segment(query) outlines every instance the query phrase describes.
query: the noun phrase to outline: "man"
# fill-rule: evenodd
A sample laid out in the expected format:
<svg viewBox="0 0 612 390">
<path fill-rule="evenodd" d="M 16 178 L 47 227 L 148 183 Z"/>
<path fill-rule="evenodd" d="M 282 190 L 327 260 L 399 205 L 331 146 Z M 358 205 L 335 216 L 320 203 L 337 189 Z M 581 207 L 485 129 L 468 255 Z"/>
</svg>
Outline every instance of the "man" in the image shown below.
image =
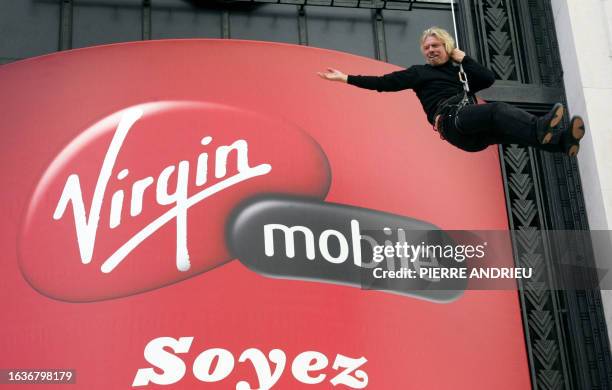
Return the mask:
<svg viewBox="0 0 612 390">
<path fill-rule="evenodd" d="M 318 72 L 320 76 L 327 80 L 343 82 L 362 88 L 376 90 L 380 92 L 414 89 L 427 115 L 428 120 L 446 141 L 463 150 L 471 152 L 481 151 L 490 145 L 506 143 L 514 143 L 526 146 L 531 146 L 551 152 L 561 152 L 573 157 L 578 153 L 580 141 L 585 133 L 584 121 L 577 115 L 571 119 L 569 128 L 561 132 L 560 136 L 556 136 L 564 111 L 563 104 L 557 103 L 547 115 L 538 117 L 508 104 L 501 102 L 482 104 L 463 104 L 463 86 L 459 77 L 459 67 L 452 63 L 461 63 L 466 73 L 470 91 L 469 98 L 475 102 L 474 93 L 491 86 L 495 80 L 493 72 L 484 67 L 455 47 L 453 39 L 447 31 L 437 27 L 433 27 L 424 31 L 421 38 L 421 50 L 427 64 L 411 66 L 407 69 L 380 76 L 367 76 L 347 75 L 338 70 L 329 68 L 327 72 Z"/>
</svg>

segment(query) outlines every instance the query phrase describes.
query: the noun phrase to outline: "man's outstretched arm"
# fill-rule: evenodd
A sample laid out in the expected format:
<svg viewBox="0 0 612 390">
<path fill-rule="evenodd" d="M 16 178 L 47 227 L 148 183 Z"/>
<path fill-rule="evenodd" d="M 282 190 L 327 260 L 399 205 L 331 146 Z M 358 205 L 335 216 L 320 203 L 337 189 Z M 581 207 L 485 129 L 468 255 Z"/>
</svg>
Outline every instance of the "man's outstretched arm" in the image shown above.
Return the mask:
<svg viewBox="0 0 612 390">
<path fill-rule="evenodd" d="M 382 76 L 373 76 L 347 75 L 342 72 L 329 67 L 327 72 L 318 72 L 319 76 L 330 81 L 337 81 L 347 83 L 358 87 L 372 90 L 376 90 L 380 92 L 387 91 L 397 91 L 414 88 L 416 84 L 417 78 L 416 69 L 411 67 L 407 69 L 390 73 Z"/>
</svg>

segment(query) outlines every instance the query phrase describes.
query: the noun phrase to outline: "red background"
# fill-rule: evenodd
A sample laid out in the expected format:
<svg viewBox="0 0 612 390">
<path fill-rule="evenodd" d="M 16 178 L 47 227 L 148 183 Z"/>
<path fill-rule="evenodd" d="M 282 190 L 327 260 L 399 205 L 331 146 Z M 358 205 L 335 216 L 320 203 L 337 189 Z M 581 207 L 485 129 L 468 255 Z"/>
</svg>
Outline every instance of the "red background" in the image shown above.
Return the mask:
<svg viewBox="0 0 612 390">
<path fill-rule="evenodd" d="M 188 40 L 131 43 L 76 50 L 0 66 L 0 106 L 3 112 L 0 170 L 4 188 L 0 196 L 2 258 L 0 262 L 3 323 L 0 335 L 0 368 L 75 368 L 78 384 L 69 388 L 98 389 L 129 388 L 138 368 L 149 367 L 143 356 L 144 346 L 155 337 L 195 336 L 190 354 L 182 355 L 188 366 L 187 376 L 172 388 L 232 388 L 243 378 L 257 385 L 251 364 L 243 364 L 219 385 L 199 383 L 188 370 L 200 350 L 216 347 L 229 349 L 236 358 L 247 348 L 256 347 L 266 352 L 279 347 L 288 355 L 288 365 L 275 389 L 329 388 L 333 370 L 327 368 L 328 379 L 319 385 L 301 385 L 290 374 L 291 359 L 305 350 L 321 351 L 332 361 L 337 353 L 353 357 L 365 356 L 370 389 L 521 389 L 530 387 L 518 298 L 514 291 L 469 291 L 452 304 L 438 304 L 386 293 L 325 284 L 268 279 L 251 272 L 235 261 L 176 284 L 133 296 L 94 303 L 68 303 L 47 298 L 31 288 L 20 273 L 17 256 L 17 236 L 30 197 L 40 177 L 57 154 L 84 129 L 109 114 L 138 103 L 161 100 L 188 100 L 218 103 L 289 120 L 308 133 L 320 145 L 329 160 L 332 181 L 327 200 L 422 219 L 446 229 L 507 229 L 507 221 L 497 152 L 494 147 L 475 155 L 463 152 L 440 140 L 429 126 L 413 91 L 381 94 L 319 79 L 315 73 L 329 66 L 354 74 L 382 74 L 397 69 L 391 65 L 339 52 L 281 44 L 220 40 Z M 41 261 L 53 262 L 41 252 Z"/>
</svg>

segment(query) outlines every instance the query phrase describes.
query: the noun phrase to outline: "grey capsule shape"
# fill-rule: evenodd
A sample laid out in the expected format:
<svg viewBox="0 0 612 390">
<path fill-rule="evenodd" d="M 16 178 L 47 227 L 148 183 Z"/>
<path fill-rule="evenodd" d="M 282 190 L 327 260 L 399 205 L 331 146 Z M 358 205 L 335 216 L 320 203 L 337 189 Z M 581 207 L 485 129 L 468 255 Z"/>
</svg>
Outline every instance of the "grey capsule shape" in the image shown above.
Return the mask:
<svg viewBox="0 0 612 390">
<path fill-rule="evenodd" d="M 451 248 L 455 243 L 449 235 L 427 222 L 368 209 L 308 199 L 279 195 L 268 195 L 247 200 L 237 207 L 229 218 L 226 230 L 226 238 L 231 254 L 252 271 L 269 277 L 302 280 L 347 285 L 364 289 L 384 291 L 441 303 L 454 300 L 463 294 L 468 280 L 459 276 L 466 274 L 466 264 L 424 250 L 426 246 Z M 430 272 L 434 267 L 438 269 L 437 273 Z M 445 277 L 440 277 L 440 270 L 444 273 Z"/>
</svg>

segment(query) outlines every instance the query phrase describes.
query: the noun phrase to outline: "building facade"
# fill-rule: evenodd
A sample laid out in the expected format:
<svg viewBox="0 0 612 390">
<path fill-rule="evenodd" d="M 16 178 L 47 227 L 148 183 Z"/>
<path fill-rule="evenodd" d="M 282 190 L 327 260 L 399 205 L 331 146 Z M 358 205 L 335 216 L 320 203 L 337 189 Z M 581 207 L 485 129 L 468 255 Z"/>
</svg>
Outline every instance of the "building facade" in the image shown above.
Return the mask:
<svg viewBox="0 0 612 390">
<path fill-rule="evenodd" d="M 499 150 L 509 224 L 514 233 L 513 246 L 516 265 L 536 268 L 537 279 L 521 284 L 519 291 L 532 385 L 536 389 L 610 389 L 612 385 L 612 366 L 606 318 L 612 324 L 612 298 L 605 286 L 612 287 L 612 282 L 599 282 L 602 277 L 594 269 L 609 269 L 611 259 L 594 257 L 589 234 L 582 237 L 575 245 L 579 266 L 570 272 L 559 268 L 557 260 L 563 256 L 541 233 L 552 230 L 579 231 L 608 230 L 612 223 L 612 160 L 606 151 L 612 144 L 610 122 L 605 118 L 612 96 L 612 6 L 610 0 L 552 0 L 460 0 L 456 6 L 459 46 L 494 72 L 498 82 L 481 96 L 487 100 L 512 103 L 535 114 L 546 113 L 556 101 L 565 101 L 571 113 L 581 113 L 590 128 L 578 159 L 544 153 L 515 145 L 501 145 Z M 0 2 L 0 27 L 4 38 L 0 44 L 0 63 L 7 63 L 58 51 L 137 40 L 199 38 L 260 40 L 311 46 L 342 51 L 407 67 L 421 62 L 418 41 L 421 31 L 433 24 L 454 31 L 450 4 L 444 1 L 322 0 L 239 1 L 171 0 L 5 0 Z M 576 279 L 583 280 L 585 288 L 573 288 Z"/>
</svg>

